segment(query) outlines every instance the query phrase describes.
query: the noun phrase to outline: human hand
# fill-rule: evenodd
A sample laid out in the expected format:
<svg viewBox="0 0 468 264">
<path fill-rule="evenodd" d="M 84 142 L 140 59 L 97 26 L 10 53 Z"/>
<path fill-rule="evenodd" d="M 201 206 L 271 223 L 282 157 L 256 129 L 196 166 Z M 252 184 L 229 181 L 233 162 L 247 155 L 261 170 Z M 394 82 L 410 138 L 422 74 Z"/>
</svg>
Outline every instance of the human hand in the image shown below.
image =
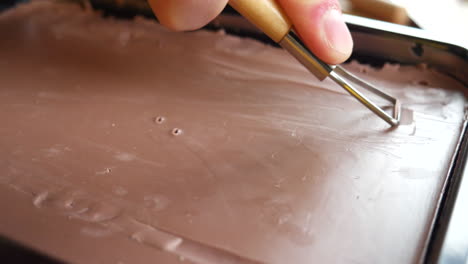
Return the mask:
<svg viewBox="0 0 468 264">
<path fill-rule="evenodd" d="M 304 42 L 314 54 L 324 61 L 330 64 L 339 64 L 346 60 L 350 55 L 352 51 L 353 43 L 350 33 L 341 15 L 341 8 L 337 0 L 277 0 L 291 20 L 296 30 Z M 178 31 L 185 30 L 193 30 L 202 27 L 216 17 L 223 9 L 229 0 L 148 0 L 160 23 L 170 29 Z"/>
</svg>

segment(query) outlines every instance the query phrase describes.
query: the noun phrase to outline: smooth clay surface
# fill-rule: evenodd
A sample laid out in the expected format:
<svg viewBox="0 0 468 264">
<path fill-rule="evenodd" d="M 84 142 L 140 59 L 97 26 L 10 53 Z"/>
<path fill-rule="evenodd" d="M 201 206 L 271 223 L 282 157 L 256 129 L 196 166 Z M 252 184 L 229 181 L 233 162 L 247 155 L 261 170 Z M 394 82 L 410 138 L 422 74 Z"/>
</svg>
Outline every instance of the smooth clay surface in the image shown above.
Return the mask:
<svg viewBox="0 0 468 264">
<path fill-rule="evenodd" d="M 460 134 L 465 114 L 464 88 L 449 78 L 424 67 L 402 67 L 387 64 L 381 71 L 353 63 L 347 68 L 403 101 L 405 119 L 400 127 L 392 129 L 331 81 L 319 82 L 283 51 L 254 41 L 214 32 L 172 33 L 145 19 L 130 21 L 111 19 L 73 5 L 37 1 L 0 14 L 0 210 L 0 233 L 61 259 L 74 263 L 266 263 L 270 264 L 343 263 L 416 263 L 421 255 L 435 210 Z"/>
</svg>

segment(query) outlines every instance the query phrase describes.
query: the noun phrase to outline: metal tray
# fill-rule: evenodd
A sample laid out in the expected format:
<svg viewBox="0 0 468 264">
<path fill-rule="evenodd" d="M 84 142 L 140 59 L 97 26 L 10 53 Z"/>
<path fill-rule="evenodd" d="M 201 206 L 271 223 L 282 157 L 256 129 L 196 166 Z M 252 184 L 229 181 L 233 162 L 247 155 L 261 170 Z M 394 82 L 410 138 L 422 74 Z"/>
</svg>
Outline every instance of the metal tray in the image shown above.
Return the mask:
<svg viewBox="0 0 468 264">
<path fill-rule="evenodd" d="M 468 88 L 468 49 L 442 40 L 420 29 L 408 27 L 350 15 L 345 15 L 345 20 L 352 34 L 355 44 L 351 60 L 355 60 L 378 67 L 386 63 L 396 63 L 408 65 L 414 65 L 425 64 L 456 79 Z M 443 190 L 440 195 L 437 207 L 437 213 L 432 220 L 430 236 L 426 238 L 423 256 L 419 263 L 465 264 L 467 260 L 468 244 L 468 226 L 464 223 L 468 222 L 468 215 L 462 205 L 468 204 L 468 180 L 466 175 L 465 167 L 468 161 L 468 122 L 465 121 L 450 168 Z M 259 30 L 228 7 L 224 10 L 222 15 L 206 26 L 206 29 L 222 29 L 232 34 L 254 38 L 264 42 L 276 45 Z M 136 15 L 152 16 L 150 10 L 139 5 L 140 12 L 128 7 L 134 1 L 126 1 L 124 5 L 112 5 L 113 1 L 92 0 L 94 7 L 103 9 L 106 14 L 128 17 Z"/>
<path fill-rule="evenodd" d="M 355 44 L 352 57 L 349 59 L 372 64 L 377 67 L 387 63 L 396 63 L 408 65 L 425 64 L 456 79 L 468 89 L 468 49 L 441 40 L 420 29 L 408 27 L 350 15 L 345 15 L 345 20 L 352 34 Z M 468 225 L 468 214 L 463 206 L 468 204 L 468 171 L 464 171 L 468 160 L 468 122 L 465 121 L 450 168 L 447 179 L 440 195 L 437 207 L 437 213 L 432 220 L 430 236 L 426 238 L 423 256 L 419 263 L 465 264 L 468 259 Z M 228 10 L 227 14 L 221 16 L 208 26 L 212 28 L 222 28 L 231 33 L 252 37 L 267 42 L 264 35 L 250 23 Z"/>
<path fill-rule="evenodd" d="M 355 48 L 351 60 L 356 60 L 378 66 L 388 62 L 413 65 L 425 64 L 449 75 L 461 82 L 468 88 L 468 50 L 436 38 L 421 30 L 353 16 L 347 14 L 345 18 L 355 40 Z M 424 256 L 420 259 L 420 263 L 466 263 L 468 248 L 468 226 L 464 223 L 468 222 L 468 215 L 462 206 L 468 204 L 468 171 L 464 171 L 468 158 L 468 122 L 465 121 L 450 168 L 443 190 L 439 197 L 437 213 L 432 220 L 431 231 L 425 242 Z M 217 29 L 222 28 L 231 33 L 255 38 L 273 44 L 268 39 L 252 25 L 228 8 L 221 16 L 206 27 L 210 29 Z M 94 7 L 103 9 L 104 13 L 126 18 L 136 15 L 152 16 L 147 6 L 143 5 L 132 8 L 131 3 L 136 1 L 116 1 L 130 4 L 122 5 L 113 5 L 114 1 L 102 1 L 96 0 L 91 2 Z"/>
</svg>

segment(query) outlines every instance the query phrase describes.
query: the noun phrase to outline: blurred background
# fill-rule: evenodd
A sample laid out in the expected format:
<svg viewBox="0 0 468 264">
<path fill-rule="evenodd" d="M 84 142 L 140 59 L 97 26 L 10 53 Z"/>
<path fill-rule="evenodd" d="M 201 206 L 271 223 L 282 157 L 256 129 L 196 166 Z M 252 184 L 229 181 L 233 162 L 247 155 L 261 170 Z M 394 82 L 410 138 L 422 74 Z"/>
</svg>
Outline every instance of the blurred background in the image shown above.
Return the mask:
<svg viewBox="0 0 468 264">
<path fill-rule="evenodd" d="M 468 0 L 339 0 L 345 13 L 362 16 L 394 23 L 419 27 L 431 32 L 440 39 L 468 48 Z M 114 11 L 123 10 L 131 10 L 151 17 L 151 12 L 145 0 L 57 0 L 60 1 L 74 1 L 89 2 L 96 6 L 110 8 Z M 29 1 L 27 0 L 0 0 L 0 10 L 11 6 L 17 3 Z"/>
<path fill-rule="evenodd" d="M 468 0 L 371 0 L 340 0 L 344 12 L 383 20 L 395 20 L 393 22 L 404 22 L 399 24 L 405 24 L 405 18 L 399 17 L 403 14 L 399 13 L 399 7 L 403 9 L 404 15 L 408 17 L 407 23 L 412 24 L 431 32 L 439 38 L 468 48 Z"/>
</svg>

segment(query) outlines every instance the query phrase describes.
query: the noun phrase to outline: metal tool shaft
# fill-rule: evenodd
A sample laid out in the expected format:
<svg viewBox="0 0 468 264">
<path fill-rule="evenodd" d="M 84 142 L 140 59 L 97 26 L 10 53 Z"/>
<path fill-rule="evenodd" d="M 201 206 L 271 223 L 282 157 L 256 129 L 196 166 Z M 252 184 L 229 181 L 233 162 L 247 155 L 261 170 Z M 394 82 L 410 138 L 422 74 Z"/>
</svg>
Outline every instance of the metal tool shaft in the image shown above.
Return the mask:
<svg viewBox="0 0 468 264">
<path fill-rule="evenodd" d="M 293 30 L 292 30 L 278 43 L 300 62 L 313 74 L 320 80 L 330 77 L 335 82 L 343 88 L 365 106 L 393 127 L 399 125 L 401 112 L 401 105 L 399 100 L 384 92 L 378 89 L 369 83 L 346 71 L 346 70 L 339 66 L 330 65 L 322 61 L 317 57 L 303 44 L 301 40 Z M 392 115 L 389 114 L 354 87 L 351 83 L 358 85 L 372 93 L 384 99 L 393 105 L 393 111 Z"/>
</svg>

